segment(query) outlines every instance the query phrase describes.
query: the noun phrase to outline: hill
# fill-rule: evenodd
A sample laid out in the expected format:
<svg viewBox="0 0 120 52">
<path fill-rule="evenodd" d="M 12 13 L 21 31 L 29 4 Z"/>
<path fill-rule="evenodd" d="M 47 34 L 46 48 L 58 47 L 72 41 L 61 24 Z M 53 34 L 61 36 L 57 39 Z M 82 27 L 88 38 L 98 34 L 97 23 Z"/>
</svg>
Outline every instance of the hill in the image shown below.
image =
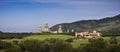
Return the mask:
<svg viewBox="0 0 120 52">
<path fill-rule="evenodd" d="M 102 19 L 94 20 L 82 20 L 70 23 L 63 23 L 55 25 L 50 28 L 51 30 L 56 31 L 57 30 L 59 25 L 61 25 L 64 32 L 66 32 L 68 28 L 70 30 L 74 29 L 74 31 L 79 31 L 77 32 L 84 31 L 91 31 L 95 30 L 103 32 L 120 32 L 120 14 L 112 17 L 107 17 Z"/>
</svg>

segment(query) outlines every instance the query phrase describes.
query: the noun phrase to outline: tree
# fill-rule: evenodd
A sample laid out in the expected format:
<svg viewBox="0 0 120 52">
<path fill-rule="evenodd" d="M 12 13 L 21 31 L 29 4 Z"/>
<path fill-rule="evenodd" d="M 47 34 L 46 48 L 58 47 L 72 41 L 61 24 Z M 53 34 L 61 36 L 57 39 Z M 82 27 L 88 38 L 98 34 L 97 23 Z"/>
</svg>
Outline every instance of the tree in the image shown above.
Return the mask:
<svg viewBox="0 0 120 52">
<path fill-rule="evenodd" d="M 113 36 L 110 38 L 110 44 L 117 44 L 118 43 L 116 38 L 117 37 Z"/>
</svg>

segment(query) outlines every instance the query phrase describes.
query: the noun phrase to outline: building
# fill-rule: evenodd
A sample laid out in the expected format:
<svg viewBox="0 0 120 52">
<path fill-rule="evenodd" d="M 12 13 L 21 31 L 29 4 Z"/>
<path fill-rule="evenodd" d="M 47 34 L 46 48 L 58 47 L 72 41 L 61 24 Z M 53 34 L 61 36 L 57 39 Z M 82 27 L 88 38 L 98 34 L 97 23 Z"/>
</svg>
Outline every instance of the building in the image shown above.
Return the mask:
<svg viewBox="0 0 120 52">
<path fill-rule="evenodd" d="M 42 33 L 42 28 L 40 26 L 37 32 L 38 33 Z"/>
<path fill-rule="evenodd" d="M 63 33 L 61 25 L 59 25 L 58 32 L 59 33 Z"/>
<path fill-rule="evenodd" d="M 45 24 L 44 28 L 44 32 L 50 32 L 50 30 L 48 24 Z"/>
<path fill-rule="evenodd" d="M 100 37 L 101 33 L 96 31 L 91 32 L 93 33 L 89 32 L 75 32 L 75 37 L 81 36 L 85 38 L 93 38 Z"/>
</svg>

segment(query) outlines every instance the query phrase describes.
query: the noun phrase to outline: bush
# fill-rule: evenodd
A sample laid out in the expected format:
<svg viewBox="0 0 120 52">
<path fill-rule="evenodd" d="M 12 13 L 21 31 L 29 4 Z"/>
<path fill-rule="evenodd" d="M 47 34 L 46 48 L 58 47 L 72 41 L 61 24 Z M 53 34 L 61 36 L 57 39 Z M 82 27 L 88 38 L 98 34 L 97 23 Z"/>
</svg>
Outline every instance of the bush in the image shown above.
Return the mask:
<svg viewBox="0 0 120 52">
<path fill-rule="evenodd" d="M 8 42 L 2 41 L 0 41 L 0 49 L 6 49 L 12 47 L 12 44 Z"/>
<path fill-rule="evenodd" d="M 73 42 L 73 38 L 69 38 L 64 41 L 66 42 Z"/>
<path fill-rule="evenodd" d="M 106 43 L 103 38 L 97 38 L 99 39 L 95 39 L 95 41 L 90 44 L 93 45 L 98 48 L 104 48 L 106 44 Z"/>
<path fill-rule="evenodd" d="M 6 49 L 5 52 L 22 52 L 20 47 L 18 46 L 13 46 L 13 47 Z"/>
<path fill-rule="evenodd" d="M 73 49 L 71 44 L 68 43 L 63 41 L 64 40 L 54 39 L 53 38 L 51 39 L 48 40 L 48 39 L 44 41 L 34 40 L 26 40 L 20 43 L 19 46 L 20 46 L 22 51 L 31 52 L 72 52 Z"/>
<path fill-rule="evenodd" d="M 19 42 L 15 40 L 11 42 L 15 45 L 18 45 Z"/>
<path fill-rule="evenodd" d="M 47 39 L 44 41 L 47 41 L 49 43 L 54 43 L 61 40 L 53 38 L 52 38 L 51 39 Z"/>
<path fill-rule="evenodd" d="M 117 40 L 115 36 L 112 36 L 110 39 L 110 44 L 117 44 Z"/>
<path fill-rule="evenodd" d="M 94 42 L 94 38 L 89 38 L 88 41 L 89 42 L 91 43 Z"/>
<path fill-rule="evenodd" d="M 108 42 L 105 42 L 104 39 L 100 38 L 96 39 L 94 39 L 94 41 L 88 44 L 81 44 L 78 50 L 82 52 L 120 52 L 120 45 L 118 44 L 108 44 Z"/>
<path fill-rule="evenodd" d="M 21 46 L 20 46 L 24 52 L 25 51 L 36 52 L 45 52 L 46 50 L 45 44 L 46 45 L 45 43 L 44 45 L 44 41 L 34 40 L 25 40 L 22 44 L 21 42 Z"/>
<path fill-rule="evenodd" d="M 56 41 L 51 48 L 51 52 L 73 52 L 73 50 L 72 45 L 63 41 L 59 40 L 60 41 Z"/>
<path fill-rule="evenodd" d="M 0 39 L 22 39 L 24 37 L 29 36 L 33 33 L 3 33 L 1 34 L 0 35 Z M 34 34 L 35 34 L 35 33 L 34 32 Z"/>
</svg>

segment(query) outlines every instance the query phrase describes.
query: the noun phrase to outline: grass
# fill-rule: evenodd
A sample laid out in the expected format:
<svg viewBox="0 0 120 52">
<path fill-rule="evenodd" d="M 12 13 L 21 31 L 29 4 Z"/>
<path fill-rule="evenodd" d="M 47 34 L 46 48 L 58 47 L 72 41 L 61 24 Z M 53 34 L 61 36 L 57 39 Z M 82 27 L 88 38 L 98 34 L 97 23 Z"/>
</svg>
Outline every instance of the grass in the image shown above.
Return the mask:
<svg viewBox="0 0 120 52">
<path fill-rule="evenodd" d="M 25 37 L 22 39 L 6 39 L 2 41 L 6 41 L 11 42 L 15 40 L 17 41 L 21 41 L 29 39 L 35 39 L 42 40 L 54 38 L 65 40 L 69 38 L 74 38 L 74 36 L 66 35 L 60 34 L 56 34 L 58 35 L 34 35 L 26 37 Z M 71 43 L 69 43 L 73 45 L 73 48 L 75 48 L 79 47 L 80 44 L 84 44 L 89 43 L 88 40 L 89 39 L 84 39 L 79 41 L 75 41 Z M 109 41 L 110 37 L 104 37 L 102 38 L 106 40 L 104 41 Z M 120 44 L 120 36 L 118 37 L 117 38 L 117 39 Z"/>
<path fill-rule="evenodd" d="M 60 39 L 65 40 L 68 38 L 73 38 L 73 36 L 65 35 L 32 35 L 34 36 L 30 36 L 23 38 L 26 39 L 36 39 L 43 40 L 47 39 L 56 38 Z"/>
<path fill-rule="evenodd" d="M 110 42 L 110 37 L 103 37 L 104 40 L 108 42 L 109 40 Z M 118 43 L 120 43 L 120 36 L 115 37 L 117 38 Z"/>
<path fill-rule="evenodd" d="M 35 39 L 42 40 L 54 38 L 65 40 L 69 38 L 74 38 L 74 36 L 66 35 L 32 35 L 34 36 L 29 36 L 24 38 L 24 40 L 27 39 Z M 73 46 L 73 48 L 77 48 L 79 45 L 83 43 L 84 45 L 84 43 L 88 43 L 87 39 L 83 40 L 77 41 L 75 41 L 71 43 Z"/>
<path fill-rule="evenodd" d="M 73 48 L 77 48 L 81 45 L 79 44 L 85 44 L 89 43 L 88 40 L 89 39 L 82 39 L 84 40 L 75 41 L 71 43 L 73 46 Z"/>
</svg>

